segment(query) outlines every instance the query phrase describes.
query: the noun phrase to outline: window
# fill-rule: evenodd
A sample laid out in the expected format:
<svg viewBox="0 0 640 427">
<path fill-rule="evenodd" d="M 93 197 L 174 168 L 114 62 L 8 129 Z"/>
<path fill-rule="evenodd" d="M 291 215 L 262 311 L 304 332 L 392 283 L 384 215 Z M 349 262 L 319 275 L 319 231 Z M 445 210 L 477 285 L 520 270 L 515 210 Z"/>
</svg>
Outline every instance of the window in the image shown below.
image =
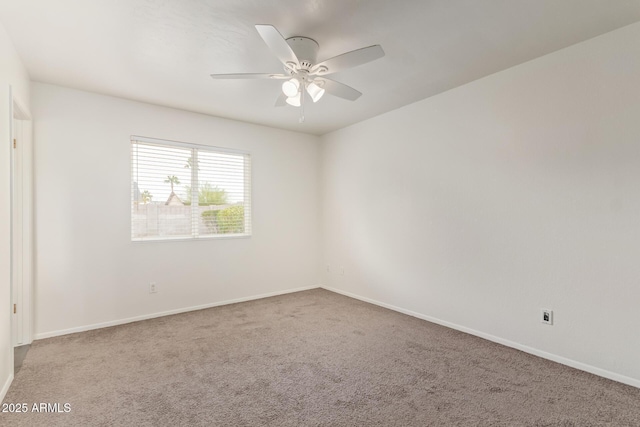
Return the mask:
<svg viewBox="0 0 640 427">
<path fill-rule="evenodd" d="M 131 195 L 131 237 L 133 241 L 146 240 L 194 239 L 202 238 L 251 236 L 251 159 L 248 153 L 225 149 L 132 136 L 131 141 L 132 182 Z"/>
</svg>

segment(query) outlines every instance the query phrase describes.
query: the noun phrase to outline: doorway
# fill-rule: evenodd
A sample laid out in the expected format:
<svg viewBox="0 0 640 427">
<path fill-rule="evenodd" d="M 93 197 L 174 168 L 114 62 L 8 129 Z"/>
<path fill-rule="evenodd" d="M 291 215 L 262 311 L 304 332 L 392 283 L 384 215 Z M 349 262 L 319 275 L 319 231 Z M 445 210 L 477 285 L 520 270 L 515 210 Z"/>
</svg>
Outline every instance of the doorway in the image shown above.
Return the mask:
<svg viewBox="0 0 640 427">
<path fill-rule="evenodd" d="M 11 284 L 12 342 L 14 347 L 30 344 L 32 340 L 33 314 L 32 306 L 33 290 L 33 173 L 32 124 L 30 115 L 12 95 L 11 110 L 11 189 Z"/>
</svg>

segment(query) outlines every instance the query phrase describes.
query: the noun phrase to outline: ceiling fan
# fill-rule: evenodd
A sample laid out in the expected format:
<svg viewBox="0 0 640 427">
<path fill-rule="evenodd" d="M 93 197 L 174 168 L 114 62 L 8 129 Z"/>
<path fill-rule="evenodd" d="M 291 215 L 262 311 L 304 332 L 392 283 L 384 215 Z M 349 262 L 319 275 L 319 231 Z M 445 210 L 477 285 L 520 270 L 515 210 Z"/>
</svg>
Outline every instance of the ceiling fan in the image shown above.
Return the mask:
<svg viewBox="0 0 640 427">
<path fill-rule="evenodd" d="M 305 37 L 293 37 L 285 39 L 273 25 L 255 25 L 258 32 L 267 45 L 284 65 L 284 74 L 255 73 L 211 74 L 213 79 L 268 79 L 285 80 L 282 85 L 282 92 L 276 101 L 276 106 L 283 106 L 287 104 L 297 107 L 304 107 L 304 103 L 307 96 L 315 103 L 326 93 L 345 99 L 354 101 L 363 94 L 351 87 L 326 77 L 325 76 L 375 60 L 384 56 L 384 52 L 380 45 L 375 45 L 355 50 L 330 58 L 318 63 L 317 56 L 319 45 L 315 40 Z M 304 114 L 302 109 L 300 122 L 304 122 Z"/>
</svg>

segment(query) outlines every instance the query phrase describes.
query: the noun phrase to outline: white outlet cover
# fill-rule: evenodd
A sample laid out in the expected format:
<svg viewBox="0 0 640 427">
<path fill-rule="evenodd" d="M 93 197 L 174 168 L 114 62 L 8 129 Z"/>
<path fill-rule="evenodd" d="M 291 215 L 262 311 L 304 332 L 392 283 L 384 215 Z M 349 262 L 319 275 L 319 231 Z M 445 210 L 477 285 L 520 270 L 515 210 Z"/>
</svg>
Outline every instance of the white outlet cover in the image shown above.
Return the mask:
<svg viewBox="0 0 640 427">
<path fill-rule="evenodd" d="M 540 315 L 540 319 L 541 323 L 547 324 L 549 325 L 553 325 L 553 310 L 547 309 L 541 309 Z"/>
</svg>

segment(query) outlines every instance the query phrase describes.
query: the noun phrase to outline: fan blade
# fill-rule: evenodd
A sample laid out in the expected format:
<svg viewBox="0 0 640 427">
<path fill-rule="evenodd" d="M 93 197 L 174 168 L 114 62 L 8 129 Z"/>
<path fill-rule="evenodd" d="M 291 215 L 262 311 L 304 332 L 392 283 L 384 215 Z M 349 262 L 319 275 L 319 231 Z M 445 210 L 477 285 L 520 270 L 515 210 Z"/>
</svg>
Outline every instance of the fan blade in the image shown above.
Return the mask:
<svg viewBox="0 0 640 427">
<path fill-rule="evenodd" d="M 278 74 L 256 73 L 236 73 L 232 74 L 211 74 L 211 77 L 215 79 L 284 79 L 291 78 L 291 76 L 286 74 Z"/>
<path fill-rule="evenodd" d="M 299 66 L 299 61 L 296 55 L 279 31 L 273 25 L 259 25 L 254 26 L 264 41 L 281 62 L 287 66 L 287 63 L 293 63 Z"/>
<path fill-rule="evenodd" d="M 383 57 L 385 53 L 380 45 L 374 45 L 345 53 L 326 60 L 314 66 L 310 73 L 312 74 L 323 75 L 330 74 L 361 65 Z M 327 71 L 322 71 L 324 67 Z"/>
<path fill-rule="evenodd" d="M 280 94 L 275 103 L 275 107 L 279 107 L 286 106 L 286 102 L 287 96 L 282 92 L 280 92 Z"/>
<path fill-rule="evenodd" d="M 349 100 L 354 101 L 360 97 L 363 94 L 351 87 L 344 84 L 327 78 L 324 78 L 320 80 L 325 82 L 321 87 L 325 89 L 327 93 L 345 99 Z"/>
</svg>

